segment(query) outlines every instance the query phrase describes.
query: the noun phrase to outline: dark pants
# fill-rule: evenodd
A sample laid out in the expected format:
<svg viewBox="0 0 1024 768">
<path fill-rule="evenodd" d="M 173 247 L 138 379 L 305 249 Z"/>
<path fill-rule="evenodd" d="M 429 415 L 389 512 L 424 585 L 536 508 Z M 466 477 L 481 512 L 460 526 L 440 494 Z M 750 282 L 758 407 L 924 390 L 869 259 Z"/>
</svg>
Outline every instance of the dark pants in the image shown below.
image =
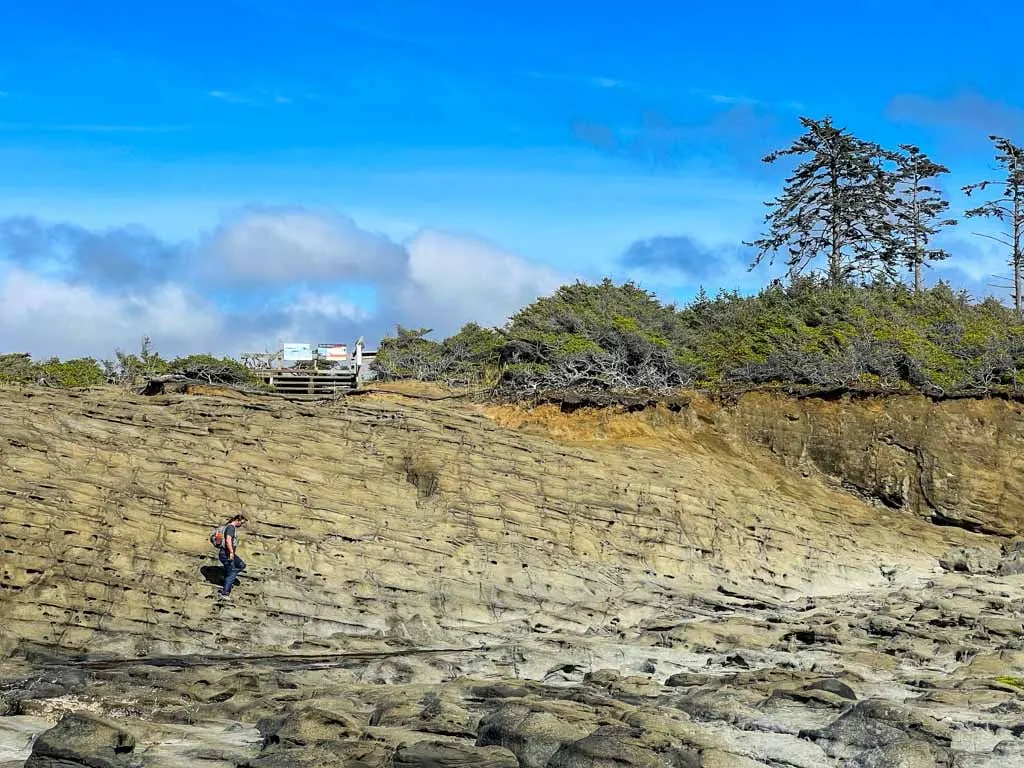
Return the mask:
<svg viewBox="0 0 1024 768">
<path fill-rule="evenodd" d="M 244 561 L 236 554 L 233 559 L 229 557 L 226 549 L 219 550 L 219 558 L 225 570 L 225 578 L 222 593 L 229 594 L 238 574 L 246 568 Z"/>
</svg>

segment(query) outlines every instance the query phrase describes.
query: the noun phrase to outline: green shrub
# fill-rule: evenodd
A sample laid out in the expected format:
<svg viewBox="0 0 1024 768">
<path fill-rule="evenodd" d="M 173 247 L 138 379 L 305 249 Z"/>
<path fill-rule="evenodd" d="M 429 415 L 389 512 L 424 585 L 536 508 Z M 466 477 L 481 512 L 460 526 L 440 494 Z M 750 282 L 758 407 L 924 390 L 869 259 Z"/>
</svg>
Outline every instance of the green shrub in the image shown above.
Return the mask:
<svg viewBox="0 0 1024 768">
<path fill-rule="evenodd" d="M 442 343 L 424 338 L 432 329 L 406 329 L 399 325 L 396 336 L 383 339 L 379 344 L 376 356 L 371 364 L 371 368 L 381 380 L 414 379 L 426 381 L 436 381 L 442 379 L 450 363 L 445 359 Z"/>
<path fill-rule="evenodd" d="M 13 385 L 40 384 L 46 386 L 66 388 L 101 386 L 105 381 L 104 373 L 98 362 L 92 358 L 80 358 L 63 361 L 56 357 L 50 358 L 40 363 L 34 362 L 28 353 L 0 354 L 0 384 Z"/>
<path fill-rule="evenodd" d="M 92 387 L 103 385 L 105 381 L 104 372 L 98 361 L 93 358 L 79 358 L 63 361 L 55 357 L 49 359 L 38 365 L 41 381 L 52 386 L 67 388 Z"/>
<path fill-rule="evenodd" d="M 498 385 L 514 396 L 555 389 L 618 391 L 645 389 L 664 392 L 687 385 L 712 388 L 757 386 L 858 387 L 896 391 L 915 390 L 939 393 L 982 393 L 1020 389 L 1024 383 L 1024 327 L 1011 309 L 991 298 L 978 302 L 942 283 L 916 294 L 903 285 L 885 282 L 866 286 L 833 285 L 819 278 L 804 277 L 784 286 L 777 281 L 752 297 L 722 290 L 714 299 L 702 292 L 688 307 L 665 305 L 633 283 L 572 283 L 516 312 L 503 329 L 484 329 L 472 323 L 442 343 L 425 340 L 423 331 L 404 331 L 380 344 L 381 369 L 393 378 L 427 378 L 462 383 L 486 380 L 498 371 Z"/>
<path fill-rule="evenodd" d="M 37 364 L 32 361 L 30 353 L 9 353 L 0 355 L 0 385 L 21 385 L 37 382 L 40 376 Z"/>
<path fill-rule="evenodd" d="M 101 362 L 89 357 L 61 360 L 55 356 L 37 364 L 28 353 L 0 354 L 0 385 L 21 384 L 39 384 L 45 386 L 68 388 L 101 386 L 105 383 L 136 387 L 155 377 L 168 374 L 177 374 L 191 380 L 215 384 L 256 386 L 257 380 L 252 371 L 240 362 L 231 358 L 219 358 L 206 354 L 197 354 L 166 361 L 154 351 L 148 338 L 143 338 L 139 353 L 133 354 L 117 350 L 116 359 Z"/>
<path fill-rule="evenodd" d="M 484 328 L 475 323 L 468 323 L 458 333 L 444 340 L 441 345 L 441 355 L 451 360 L 453 364 L 446 376 L 446 383 L 454 385 L 477 385 L 495 382 L 499 376 L 501 349 L 504 343 L 502 335 L 493 329 Z"/>
<path fill-rule="evenodd" d="M 1024 325 L 1012 310 L 991 297 L 978 302 L 942 283 L 916 294 L 903 285 L 884 282 L 865 286 L 833 285 L 821 278 L 805 277 L 786 285 L 775 282 L 751 297 L 721 290 L 713 299 L 702 291 L 689 306 L 667 305 L 633 283 L 569 284 L 521 309 L 501 328 L 485 328 L 471 322 L 443 341 L 429 340 L 430 329 L 397 328 L 396 335 L 382 340 L 372 367 L 381 379 L 416 379 L 458 386 L 486 386 L 516 398 L 547 391 L 622 392 L 642 390 L 658 393 L 694 386 L 713 389 L 755 387 L 870 388 L 874 390 L 972 394 L 1024 391 Z M 236 360 L 199 354 L 164 361 L 145 337 L 137 354 L 117 350 L 116 360 L 99 364 L 91 358 L 35 363 L 27 353 L 0 355 L 0 384 L 42 384 L 65 387 L 94 386 L 104 381 L 135 387 L 159 375 L 174 374 L 215 384 L 255 384 L 251 371 Z"/>
<path fill-rule="evenodd" d="M 143 337 L 140 347 L 139 354 L 127 353 L 119 349 L 115 351 L 115 361 L 103 360 L 104 377 L 108 383 L 117 384 L 128 387 L 135 387 L 154 377 L 169 373 L 168 361 L 163 360 L 160 355 L 152 350 L 152 345 L 149 337 Z"/>
</svg>

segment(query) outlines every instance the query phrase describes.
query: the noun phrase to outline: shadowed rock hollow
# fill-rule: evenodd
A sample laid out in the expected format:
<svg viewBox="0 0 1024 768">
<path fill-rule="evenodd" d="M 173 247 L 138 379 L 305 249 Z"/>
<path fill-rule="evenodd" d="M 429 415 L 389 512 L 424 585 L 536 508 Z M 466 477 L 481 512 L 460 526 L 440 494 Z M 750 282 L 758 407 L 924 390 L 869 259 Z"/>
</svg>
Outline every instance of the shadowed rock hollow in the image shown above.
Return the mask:
<svg viewBox="0 0 1024 768">
<path fill-rule="evenodd" d="M 918 765 L 1019 765 L 1021 594 L 1013 536 L 1024 514 L 1019 469 L 1024 422 L 1019 405 L 998 401 L 933 403 L 923 398 L 834 402 L 751 395 L 726 408 L 699 400 L 633 413 L 473 406 L 379 395 L 320 403 L 237 397 L 0 390 L 0 649 L 9 654 L 0 683 L 0 748 L 36 734 L 72 709 L 118 720 L 87 726 L 127 733 L 111 764 L 261 766 L 319 765 L 528 766 L 683 765 Z M 206 535 L 239 508 L 251 515 L 239 550 L 250 566 L 229 603 L 214 599 L 220 569 Z M 9 746 L 13 766 L 29 755 Z"/>
</svg>

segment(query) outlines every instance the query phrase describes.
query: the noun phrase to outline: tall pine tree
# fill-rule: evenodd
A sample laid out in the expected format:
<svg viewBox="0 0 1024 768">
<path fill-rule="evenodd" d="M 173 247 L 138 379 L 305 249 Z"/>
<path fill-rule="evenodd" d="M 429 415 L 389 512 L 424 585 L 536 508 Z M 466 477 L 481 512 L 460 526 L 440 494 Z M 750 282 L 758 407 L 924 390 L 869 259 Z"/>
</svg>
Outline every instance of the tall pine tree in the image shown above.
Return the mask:
<svg viewBox="0 0 1024 768">
<path fill-rule="evenodd" d="M 1024 253 L 1022 249 L 1024 233 L 1024 149 L 1006 138 L 993 135 L 989 137 L 995 146 L 998 168 L 1003 174 L 1001 178 L 987 180 L 962 187 L 968 197 L 976 191 L 983 191 L 989 186 L 1002 187 L 1002 193 L 994 199 L 964 212 L 966 218 L 981 217 L 995 219 L 1002 223 L 1007 231 L 995 235 L 980 234 L 1007 247 L 1010 251 L 1009 264 L 1013 271 L 1014 303 L 1018 316 L 1022 316 L 1022 269 L 1024 265 Z"/>
<path fill-rule="evenodd" d="M 939 175 L 949 173 L 949 169 L 932 161 L 916 145 L 900 144 L 900 151 L 888 155 L 895 165 L 890 175 L 890 207 L 888 240 L 889 260 L 902 265 L 912 272 L 915 292 L 919 293 L 922 288 L 922 268 L 929 263 L 947 258 L 951 254 L 940 248 L 930 248 L 930 241 L 943 227 L 955 225 L 957 220 L 942 218 L 949 206 L 942 192 L 932 181 Z"/>
<path fill-rule="evenodd" d="M 752 269 L 767 256 L 772 264 L 777 252 L 785 248 L 788 252 L 786 263 L 791 278 L 797 276 L 819 257 L 825 256 L 829 283 L 840 286 L 857 276 L 895 275 L 895 267 L 891 253 L 885 247 L 885 215 L 887 207 L 887 177 L 882 166 L 885 154 L 877 144 L 864 141 L 833 125 L 831 117 L 818 120 L 800 117 L 805 132 L 789 148 L 771 153 L 762 160 L 768 164 L 787 156 L 807 156 L 786 181 L 782 194 L 766 204 L 770 209 L 765 220 L 769 230 L 762 238 L 745 244 L 758 248 L 758 254 L 751 265 Z"/>
</svg>

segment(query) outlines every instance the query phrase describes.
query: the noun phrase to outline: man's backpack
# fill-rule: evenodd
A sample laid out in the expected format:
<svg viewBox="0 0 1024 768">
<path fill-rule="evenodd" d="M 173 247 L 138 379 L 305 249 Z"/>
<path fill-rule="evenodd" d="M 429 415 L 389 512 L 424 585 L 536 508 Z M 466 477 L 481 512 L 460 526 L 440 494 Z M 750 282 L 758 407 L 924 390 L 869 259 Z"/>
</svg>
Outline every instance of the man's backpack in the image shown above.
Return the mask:
<svg viewBox="0 0 1024 768">
<path fill-rule="evenodd" d="M 213 530 L 210 535 L 210 543 L 217 549 L 223 548 L 224 544 L 226 524 Z"/>
</svg>

